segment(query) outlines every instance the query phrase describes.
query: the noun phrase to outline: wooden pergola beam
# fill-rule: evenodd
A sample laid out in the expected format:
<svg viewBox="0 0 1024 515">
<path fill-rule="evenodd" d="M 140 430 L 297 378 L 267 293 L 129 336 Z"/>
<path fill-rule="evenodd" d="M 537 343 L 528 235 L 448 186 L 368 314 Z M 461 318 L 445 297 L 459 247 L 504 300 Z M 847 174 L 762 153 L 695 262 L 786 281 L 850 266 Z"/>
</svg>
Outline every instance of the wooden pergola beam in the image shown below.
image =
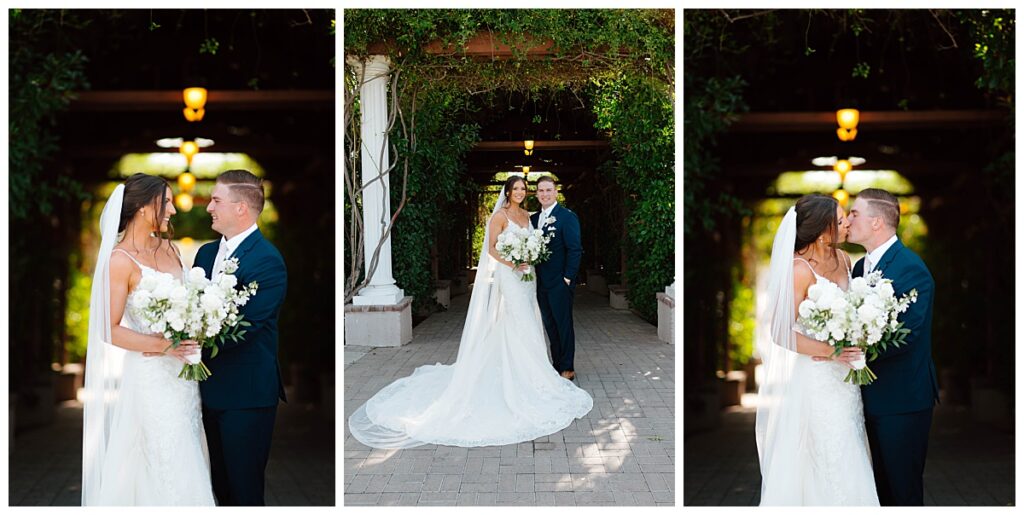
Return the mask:
<svg viewBox="0 0 1024 515">
<path fill-rule="evenodd" d="M 335 92 L 330 90 L 285 90 L 263 91 L 239 90 L 211 90 L 208 94 L 206 109 L 223 110 L 279 110 L 294 109 L 309 110 L 330 107 L 335 104 Z M 151 111 L 173 109 L 181 110 L 185 107 L 181 90 L 125 90 L 123 91 L 93 91 L 75 92 L 76 97 L 69 106 L 70 111 Z"/>
<path fill-rule="evenodd" d="M 1008 123 L 1008 112 L 1000 110 L 935 110 L 931 111 L 862 111 L 857 129 L 898 130 L 907 130 L 925 128 L 956 128 L 994 126 Z M 835 111 L 825 112 L 777 112 L 773 113 L 759 112 L 742 114 L 729 128 L 729 132 L 800 132 L 835 131 L 838 127 Z"/>
</svg>

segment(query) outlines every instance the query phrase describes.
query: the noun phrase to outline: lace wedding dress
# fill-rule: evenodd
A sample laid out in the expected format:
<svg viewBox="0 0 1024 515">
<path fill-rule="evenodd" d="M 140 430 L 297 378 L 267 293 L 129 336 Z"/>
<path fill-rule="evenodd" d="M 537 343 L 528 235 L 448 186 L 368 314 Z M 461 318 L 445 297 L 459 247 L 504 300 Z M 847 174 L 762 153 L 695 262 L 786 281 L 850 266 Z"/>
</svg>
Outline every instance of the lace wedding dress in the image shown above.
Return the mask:
<svg viewBox="0 0 1024 515">
<path fill-rule="evenodd" d="M 118 398 L 114 404 L 96 496 L 87 500 L 87 504 L 133 506 L 214 505 L 206 440 L 201 417 L 201 404 L 198 383 L 177 378 L 183 363 L 170 356 L 145 357 L 140 352 L 124 352 Z M 147 333 L 126 307 L 120 325 L 137 332 Z M 125 252 L 140 268 L 143 275 L 161 273 L 140 263 Z M 128 306 L 135 292 L 128 295 Z"/>
<path fill-rule="evenodd" d="M 776 238 L 770 275 L 769 297 L 777 323 L 773 319 L 772 344 L 759 347 L 765 368 L 759 393 L 756 432 L 762 477 L 761 506 L 879 506 L 865 425 L 860 387 L 843 381 L 850 370 L 842 363 L 831 361 L 815 362 L 811 356 L 795 353 L 795 330 L 802 330 L 793 311 L 792 267 L 802 259 L 793 259 L 793 240 L 785 236 L 795 234 L 795 213 L 791 210 L 784 219 Z M 819 275 L 810 267 L 818 281 L 833 281 Z"/>
<path fill-rule="evenodd" d="M 589 394 L 558 374 L 550 364 L 536 294 L 536 281 L 522 281 L 518 272 L 487 257 L 485 234 L 485 244 L 456 363 L 421 366 L 410 376 L 397 380 L 384 388 L 356 410 L 349 420 L 349 430 L 358 441 L 373 448 L 405 448 L 428 444 L 468 447 L 502 445 L 528 441 L 560 431 L 592 410 L 593 400 Z M 504 233 L 517 227 L 510 219 Z"/>
</svg>

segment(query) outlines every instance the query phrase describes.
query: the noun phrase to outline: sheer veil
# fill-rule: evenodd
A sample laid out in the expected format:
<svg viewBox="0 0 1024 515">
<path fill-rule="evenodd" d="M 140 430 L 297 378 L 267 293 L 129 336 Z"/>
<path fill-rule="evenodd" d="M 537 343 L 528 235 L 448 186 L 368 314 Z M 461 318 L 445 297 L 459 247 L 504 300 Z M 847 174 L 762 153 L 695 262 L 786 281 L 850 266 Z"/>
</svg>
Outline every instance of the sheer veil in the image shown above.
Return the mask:
<svg viewBox="0 0 1024 515">
<path fill-rule="evenodd" d="M 121 369 L 125 351 L 111 344 L 109 262 L 112 251 L 119 238 L 118 230 L 125 186 L 121 184 L 116 187 L 103 209 L 100 219 L 101 242 L 92 283 L 83 402 L 83 440 L 82 505 L 95 505 L 101 486 L 101 472 L 107 448 L 109 434 L 117 400 Z"/>
<path fill-rule="evenodd" d="M 481 251 L 456 360 L 449 368 L 439 365 L 421 367 L 411 376 L 395 381 L 358 408 L 349 418 L 349 431 L 363 444 L 376 448 L 406 448 L 415 447 L 427 443 L 416 437 L 443 432 L 452 417 L 464 411 L 468 397 L 464 393 L 478 387 L 479 374 L 486 360 L 488 350 L 484 344 L 489 329 L 495 325 L 500 309 L 501 296 L 495 281 L 495 271 L 499 263 L 491 257 L 488 251 L 490 221 L 505 204 L 505 189 L 503 188 L 488 218 Z M 422 402 L 430 403 L 412 411 L 416 414 L 401 417 L 401 427 L 386 426 L 376 422 L 395 417 L 393 413 L 383 412 L 382 405 L 408 385 L 410 380 L 420 375 L 440 373 L 443 368 L 450 374 L 438 396 Z"/>
<path fill-rule="evenodd" d="M 793 372 L 797 357 L 796 348 L 793 273 L 793 259 L 797 228 L 795 208 L 790 207 L 775 235 L 770 262 L 767 300 L 770 327 L 766 327 L 768 338 L 758 339 L 758 353 L 762 361 L 762 376 L 758 396 L 755 431 L 762 478 L 762 504 L 772 504 L 772 498 L 798 498 L 788 494 L 787 489 L 796 487 L 798 474 L 797 468 L 801 430 L 801 418 L 800 395 L 795 394 L 800 387 L 796 384 L 799 379 Z"/>
<path fill-rule="evenodd" d="M 487 220 L 478 265 L 462 335 L 460 341 L 457 362 L 461 361 L 468 356 L 475 345 L 482 340 L 485 332 L 493 323 L 498 311 L 495 307 L 499 299 L 498 291 L 494 286 L 494 275 L 496 268 L 499 264 L 489 253 L 490 229 L 490 222 L 506 202 L 506 192 L 504 186 Z"/>
</svg>

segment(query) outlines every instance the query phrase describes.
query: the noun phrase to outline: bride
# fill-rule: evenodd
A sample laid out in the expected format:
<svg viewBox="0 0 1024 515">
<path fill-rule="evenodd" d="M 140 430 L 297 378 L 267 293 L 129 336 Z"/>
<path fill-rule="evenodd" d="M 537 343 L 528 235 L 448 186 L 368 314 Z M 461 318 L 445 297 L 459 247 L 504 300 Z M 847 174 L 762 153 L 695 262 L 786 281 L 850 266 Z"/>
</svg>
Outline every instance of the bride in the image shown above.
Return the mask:
<svg viewBox="0 0 1024 515">
<path fill-rule="evenodd" d="M 803 335 L 796 321 L 797 306 L 806 298 L 808 288 L 816 282 L 833 282 L 845 291 L 851 282 L 850 258 L 836 246 L 845 241 L 849 225 L 844 212 L 833 197 L 821 195 L 808 195 L 799 199 L 784 217 L 774 240 L 769 274 L 768 307 L 771 316 L 770 343 L 759 343 L 758 351 L 763 361 L 763 379 L 760 386 L 756 419 L 756 438 L 762 478 L 761 505 L 879 505 L 875 487 L 864 421 L 860 387 L 843 382 L 850 362 L 864 357 L 859 349 L 849 348 L 832 360 L 832 346 Z"/>
<path fill-rule="evenodd" d="M 560 431 L 592 410 L 593 400 L 589 394 L 558 374 L 549 361 L 536 294 L 536 282 L 520 280 L 525 265 L 517 268 L 498 254 L 494 247 L 500 234 L 518 228 L 532 229 L 527 211 L 521 206 L 528 192 L 524 177 L 514 176 L 507 180 L 489 219 L 484 238 L 485 249 L 481 254 L 456 361 L 453 365 L 423 365 L 411 375 L 391 383 L 358 408 L 349 419 L 349 430 L 358 441 L 373 448 L 406 448 L 429 444 L 469 447 L 503 445 L 528 441 Z"/>
<path fill-rule="evenodd" d="M 198 384 L 176 377 L 188 355 L 198 352 L 196 341 L 185 341 L 172 350 L 170 341 L 157 334 L 146 334 L 127 309 L 135 287 L 148 274 L 169 274 L 180 281 L 185 270 L 178 251 L 168 239 L 172 230 L 169 219 L 175 212 L 172 192 L 164 179 L 137 173 L 115 188 L 100 217 L 101 242 L 92 285 L 84 396 L 82 505 L 214 505 L 208 455 L 205 447 Z"/>
</svg>

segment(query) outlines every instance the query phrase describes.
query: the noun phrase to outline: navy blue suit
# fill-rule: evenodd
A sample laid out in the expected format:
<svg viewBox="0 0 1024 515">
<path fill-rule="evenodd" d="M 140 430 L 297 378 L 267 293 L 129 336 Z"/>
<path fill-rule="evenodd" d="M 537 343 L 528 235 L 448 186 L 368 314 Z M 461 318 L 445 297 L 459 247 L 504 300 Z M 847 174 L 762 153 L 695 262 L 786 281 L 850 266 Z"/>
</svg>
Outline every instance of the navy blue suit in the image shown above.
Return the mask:
<svg viewBox="0 0 1024 515">
<path fill-rule="evenodd" d="M 890 347 L 869 365 L 878 377 L 874 382 L 861 388 L 867 433 L 871 450 L 874 473 L 879 500 L 882 505 L 923 505 L 923 474 L 933 407 L 938 399 L 938 387 L 935 369 L 931 355 L 931 328 L 935 284 L 929 270 L 920 257 L 897 240 L 884 254 L 874 268 L 891 281 L 897 298 L 916 288 L 919 298 L 898 318 L 910 332 L 904 345 L 898 348 Z M 853 277 L 863 276 L 864 262 L 863 258 L 854 265 Z"/>
<path fill-rule="evenodd" d="M 553 365 L 558 372 L 574 371 L 575 339 L 573 325 L 573 300 L 582 253 L 579 221 L 575 213 L 559 205 L 555 206 L 549 216 L 554 217 L 556 221 L 544 227 L 545 233 L 549 227 L 554 227 L 554 235 L 549 245 L 552 254 L 548 260 L 536 265 L 537 287 L 538 301 L 546 333 L 549 340 Z M 534 227 L 539 227 L 539 212 L 530 216 Z M 570 279 L 570 284 L 566 284 L 563 278 Z"/>
<path fill-rule="evenodd" d="M 278 360 L 278 316 L 286 293 L 287 273 L 283 259 L 277 249 L 257 230 L 242 241 L 230 257 L 239 258 L 239 267 L 235 273 L 240 286 L 255 281 L 259 285 L 256 293 L 239 312 L 251 325 L 241 340 L 222 344 L 218 356 L 211 358 L 208 350 L 203 351 L 204 362 L 212 372 L 211 376 L 200 384 L 204 423 L 210 454 L 213 489 L 219 505 L 264 505 L 264 474 L 268 458 L 277 405 L 280 399 L 286 401 Z M 210 278 L 219 246 L 219 239 L 200 248 L 195 259 L 195 266 L 202 267 Z"/>
</svg>

